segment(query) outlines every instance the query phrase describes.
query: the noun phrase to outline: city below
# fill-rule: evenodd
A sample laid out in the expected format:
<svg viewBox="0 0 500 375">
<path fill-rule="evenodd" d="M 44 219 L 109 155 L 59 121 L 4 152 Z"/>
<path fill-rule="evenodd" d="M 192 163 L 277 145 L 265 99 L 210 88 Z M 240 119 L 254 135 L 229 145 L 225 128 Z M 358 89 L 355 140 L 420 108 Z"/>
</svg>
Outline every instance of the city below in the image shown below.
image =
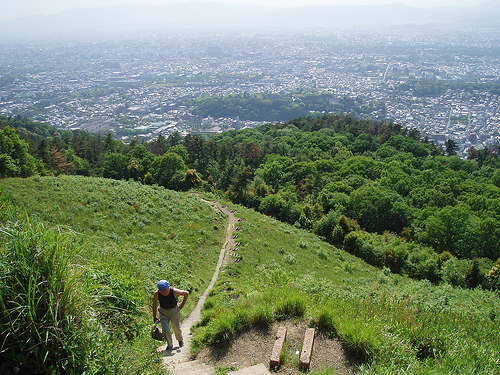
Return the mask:
<svg viewBox="0 0 500 375">
<path fill-rule="evenodd" d="M 249 115 L 245 108 L 236 108 L 231 116 L 219 117 L 214 113 L 203 113 L 197 106 L 200 99 L 212 96 L 220 98 L 275 93 L 292 100 L 306 92 L 328 97 L 327 105 L 305 108 L 304 116 L 331 112 L 354 117 L 396 123 L 410 129 L 415 128 L 431 141 L 442 144 L 450 138 L 456 142 L 463 157 L 469 148 L 490 148 L 500 142 L 500 34 L 497 29 L 487 28 L 482 29 L 447 26 L 392 26 L 376 28 L 272 32 L 261 30 L 207 30 L 203 32 L 149 33 L 101 38 L 60 38 L 40 42 L 0 43 L 0 115 L 7 116 L 19 115 L 49 124 L 61 129 L 79 129 L 111 135 L 126 142 L 134 138 L 150 141 L 161 135 L 167 137 L 174 132 L 209 134 L 259 125 L 268 122 L 285 122 L 291 118 L 269 118 Z"/>
</svg>

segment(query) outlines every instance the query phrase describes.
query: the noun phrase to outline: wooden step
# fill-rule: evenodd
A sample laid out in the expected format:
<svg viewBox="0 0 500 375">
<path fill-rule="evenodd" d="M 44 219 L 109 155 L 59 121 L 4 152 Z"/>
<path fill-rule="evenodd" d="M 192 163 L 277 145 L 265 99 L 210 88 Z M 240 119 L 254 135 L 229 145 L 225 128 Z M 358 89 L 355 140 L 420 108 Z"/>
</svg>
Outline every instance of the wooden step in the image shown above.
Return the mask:
<svg viewBox="0 0 500 375">
<path fill-rule="evenodd" d="M 284 342 L 286 338 L 287 331 L 286 327 L 280 326 L 276 335 L 276 340 L 274 345 L 273 348 L 270 359 L 270 368 L 273 368 L 278 366 L 282 363 L 280 357 L 284 343 Z"/>
<path fill-rule="evenodd" d="M 314 342 L 315 330 L 314 328 L 308 328 L 305 333 L 303 345 L 301 354 L 300 359 L 299 367 L 301 370 L 305 370 L 309 369 L 311 360 L 313 346 Z"/>
</svg>

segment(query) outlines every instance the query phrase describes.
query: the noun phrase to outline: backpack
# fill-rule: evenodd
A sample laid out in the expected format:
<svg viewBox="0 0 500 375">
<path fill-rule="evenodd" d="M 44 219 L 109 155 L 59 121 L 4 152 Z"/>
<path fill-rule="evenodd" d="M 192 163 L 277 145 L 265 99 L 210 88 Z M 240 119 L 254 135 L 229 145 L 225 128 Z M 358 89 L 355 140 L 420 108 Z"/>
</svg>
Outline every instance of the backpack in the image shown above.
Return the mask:
<svg viewBox="0 0 500 375">
<path fill-rule="evenodd" d="M 161 327 L 160 328 L 156 322 L 152 327 L 151 330 L 151 336 L 154 340 L 163 341 L 164 341 L 164 335 L 163 335 Z"/>
</svg>

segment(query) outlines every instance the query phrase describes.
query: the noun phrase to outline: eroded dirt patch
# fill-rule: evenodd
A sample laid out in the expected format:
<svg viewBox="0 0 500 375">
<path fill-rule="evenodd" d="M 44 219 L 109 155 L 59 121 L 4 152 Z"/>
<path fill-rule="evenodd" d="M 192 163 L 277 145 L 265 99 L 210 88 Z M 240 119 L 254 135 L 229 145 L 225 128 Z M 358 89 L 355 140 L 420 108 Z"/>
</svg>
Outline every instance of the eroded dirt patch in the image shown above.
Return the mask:
<svg viewBox="0 0 500 375">
<path fill-rule="evenodd" d="M 306 323 L 302 321 L 287 320 L 282 322 L 276 322 L 269 326 L 265 325 L 257 325 L 248 328 L 236 336 L 228 346 L 220 347 L 207 347 L 198 354 L 197 359 L 212 366 L 241 369 L 259 363 L 264 363 L 267 367 L 275 340 L 275 335 L 280 325 L 284 325 L 287 329 L 286 348 L 288 354 L 286 362 L 274 371 L 280 374 L 293 375 L 304 374 L 297 369 L 305 331 L 307 327 Z M 338 375 L 356 374 L 355 363 L 344 350 L 340 342 L 335 338 L 331 338 L 321 332 L 316 331 L 312 357 L 310 371 L 328 368 L 335 370 Z"/>
</svg>

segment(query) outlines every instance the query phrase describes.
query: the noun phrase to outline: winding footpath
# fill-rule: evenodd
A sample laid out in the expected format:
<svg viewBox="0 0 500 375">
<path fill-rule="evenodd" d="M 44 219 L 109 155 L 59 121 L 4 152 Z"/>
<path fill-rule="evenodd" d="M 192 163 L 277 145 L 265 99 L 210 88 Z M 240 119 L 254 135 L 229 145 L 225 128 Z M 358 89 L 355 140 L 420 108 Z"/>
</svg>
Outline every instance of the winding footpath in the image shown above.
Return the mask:
<svg viewBox="0 0 500 375">
<path fill-rule="evenodd" d="M 170 351 L 166 350 L 166 343 L 156 350 L 163 356 L 162 361 L 166 369 L 174 374 L 179 373 L 178 369 L 183 368 L 182 364 L 190 363 L 190 352 L 192 335 L 191 332 L 191 327 L 201 319 L 201 309 L 206 299 L 208 294 L 213 287 L 218 277 L 221 267 L 227 260 L 226 256 L 234 246 L 235 242 L 233 234 L 237 220 L 234 215 L 234 211 L 230 210 L 225 206 L 217 202 L 201 200 L 210 204 L 214 210 L 224 213 L 228 218 L 228 224 L 226 228 L 226 240 L 220 252 L 218 262 L 215 271 L 207 288 L 202 294 L 199 299 L 196 306 L 188 317 L 183 320 L 181 324 L 181 328 L 183 333 L 184 343 L 183 347 L 176 346 Z M 201 373 L 201 370 L 196 370 L 192 373 Z"/>
</svg>

